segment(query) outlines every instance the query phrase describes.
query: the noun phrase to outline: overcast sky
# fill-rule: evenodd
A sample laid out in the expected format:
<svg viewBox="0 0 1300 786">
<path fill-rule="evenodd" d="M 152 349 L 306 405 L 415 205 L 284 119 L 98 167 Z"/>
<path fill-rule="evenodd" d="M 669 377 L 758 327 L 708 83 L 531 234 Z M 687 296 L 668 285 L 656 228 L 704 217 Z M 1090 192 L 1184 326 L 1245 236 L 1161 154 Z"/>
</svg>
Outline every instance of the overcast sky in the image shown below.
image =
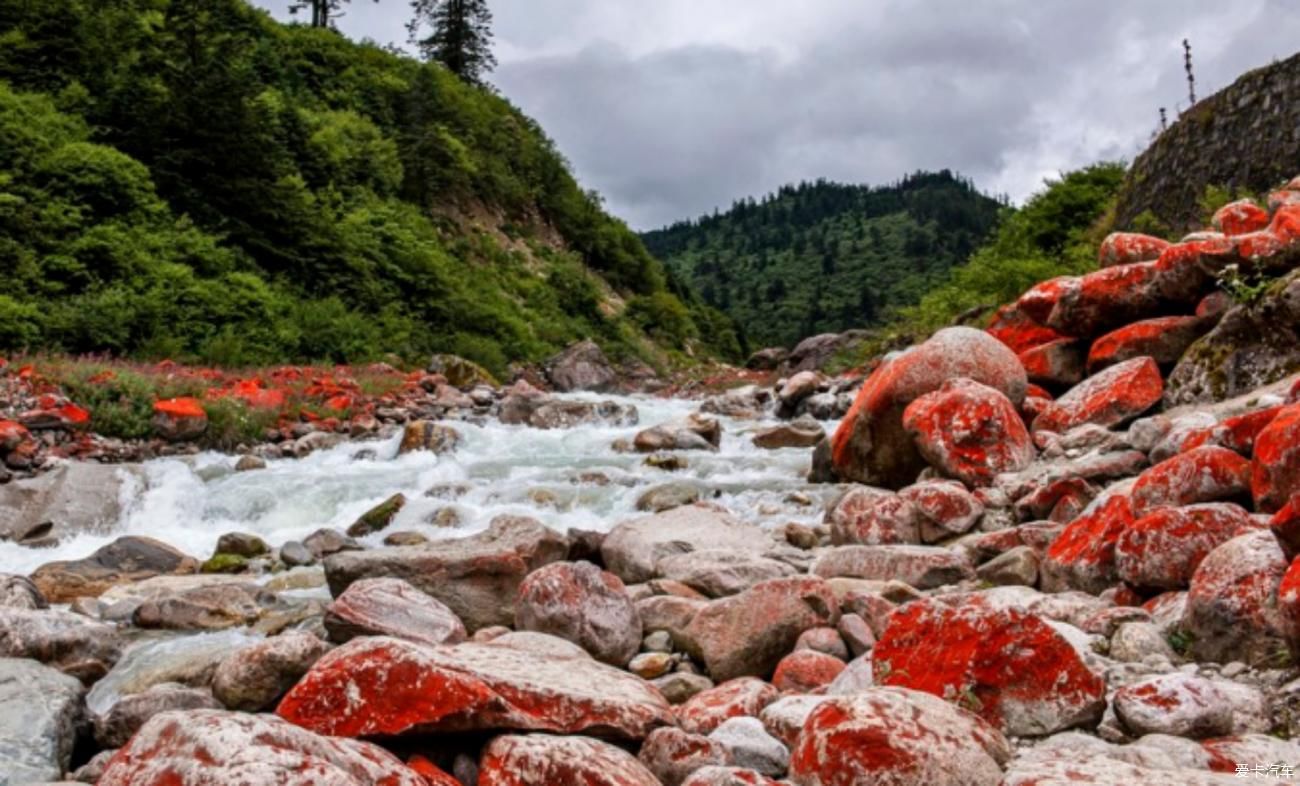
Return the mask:
<svg viewBox="0 0 1300 786">
<path fill-rule="evenodd" d="M 1022 200 L 1049 175 L 1105 158 L 1130 158 L 1142 149 L 1158 123 L 1158 108 L 1188 105 L 1181 41 L 1191 39 L 1198 94 L 1207 96 L 1247 70 L 1288 56 L 1300 48 L 1300 13 L 1286 7 L 1292 0 L 710 0 L 491 0 L 499 67 L 490 79 L 502 93 L 541 123 L 573 165 L 582 184 L 602 192 L 610 209 L 641 230 L 728 206 L 737 197 L 762 194 L 788 182 L 823 177 L 844 182 L 885 183 L 917 169 L 951 168 L 972 177 L 981 189 Z M 353 1 L 339 27 L 351 37 L 403 44 L 408 0 Z M 289 0 L 253 0 L 282 17 Z"/>
</svg>

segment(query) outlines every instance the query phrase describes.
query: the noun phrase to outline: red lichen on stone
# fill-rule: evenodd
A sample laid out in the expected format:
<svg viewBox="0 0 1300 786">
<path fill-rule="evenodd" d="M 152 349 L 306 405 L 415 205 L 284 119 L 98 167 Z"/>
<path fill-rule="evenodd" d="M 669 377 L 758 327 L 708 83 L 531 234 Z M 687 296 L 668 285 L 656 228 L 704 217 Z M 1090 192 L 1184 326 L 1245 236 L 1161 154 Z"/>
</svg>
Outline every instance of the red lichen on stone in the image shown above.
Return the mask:
<svg viewBox="0 0 1300 786">
<path fill-rule="evenodd" d="M 1044 325 L 1064 292 L 1078 280 L 1074 277 L 1057 277 L 1037 284 L 1021 295 L 1014 305 L 1022 314 L 1034 323 Z M 1052 331 L 1055 339 L 1062 336 L 1058 333 Z"/>
<path fill-rule="evenodd" d="M 689 733 L 708 734 L 729 718 L 744 716 L 757 716 L 762 709 L 779 697 L 779 691 L 772 685 L 755 677 L 740 677 L 699 693 L 677 708 L 676 713 L 680 726 Z"/>
<path fill-rule="evenodd" d="M 1131 492 L 1134 513 L 1139 516 L 1163 506 L 1180 506 L 1203 502 L 1211 502 L 1248 497 L 1251 485 L 1251 462 L 1232 450 L 1216 446 L 1203 446 L 1176 455 L 1144 471 L 1138 478 Z"/>
<path fill-rule="evenodd" d="M 799 693 L 811 693 L 823 688 L 835 679 L 845 668 L 844 662 L 833 656 L 812 650 L 797 650 L 781 660 L 776 669 L 773 678 L 773 686 L 782 692 Z"/>
<path fill-rule="evenodd" d="M 1057 332 L 1040 324 L 1029 317 L 1015 303 L 999 308 L 986 331 L 1005 344 L 1014 352 L 1018 354 L 1037 346 L 1062 338 Z"/>
<path fill-rule="evenodd" d="M 1022 352 L 1018 356 L 1032 384 L 1049 385 L 1059 388 L 1071 386 L 1082 380 L 1084 376 L 1085 356 L 1083 343 L 1075 339 L 1061 338 L 1032 348 Z"/>
<path fill-rule="evenodd" d="M 1134 520 L 1131 502 L 1127 496 L 1116 494 L 1098 505 L 1095 509 L 1069 523 L 1049 548 L 1042 566 L 1045 589 L 1060 589 L 1071 588 L 1098 593 L 1116 582 L 1115 548 L 1120 536 Z"/>
<path fill-rule="evenodd" d="M 1089 374 L 1094 374 L 1105 368 L 1136 357 L 1150 356 L 1161 366 L 1171 366 L 1177 362 L 1192 343 L 1211 326 L 1207 321 L 1194 316 L 1173 316 L 1156 318 L 1137 322 L 1103 335 L 1092 344 L 1087 357 L 1087 369 Z"/>
<path fill-rule="evenodd" d="M 1243 199 L 1226 204 L 1215 212 L 1211 221 L 1213 227 L 1228 236 L 1239 235 L 1262 230 L 1269 226 L 1270 218 L 1268 211 L 1255 204 L 1253 200 Z"/>
<path fill-rule="evenodd" d="M 1273 421 L 1284 407 L 1279 405 L 1228 418 L 1215 426 L 1194 430 L 1185 435 L 1179 446 L 1180 451 L 1191 450 L 1204 445 L 1216 445 L 1224 447 L 1246 456 L 1253 454 L 1254 443 L 1259 433 Z"/>
<path fill-rule="evenodd" d="M 1275 512 L 1287 503 L 1300 489 L 1300 404 L 1285 406 L 1255 438 L 1251 484 L 1252 493 L 1258 510 L 1262 512 Z"/>
<path fill-rule="evenodd" d="M 1168 240 L 1139 233 L 1115 232 L 1108 235 L 1100 244 L 1098 258 L 1100 266 L 1105 267 L 1155 260 L 1170 244 Z"/>
<path fill-rule="evenodd" d="M 918 397 L 903 412 L 903 425 L 915 440 L 919 452 L 931 465 L 946 476 L 958 479 L 972 487 L 989 486 L 997 474 L 1022 470 L 1034 459 L 1035 451 L 1027 430 L 1012 402 L 997 390 L 968 379 L 959 378 L 947 381 L 938 391 Z"/>
<path fill-rule="evenodd" d="M 1140 357 L 1114 365 L 1087 379 L 1053 402 L 1033 423 L 1033 431 L 1047 430 L 1062 433 L 1085 423 L 1113 426 L 1141 414 L 1159 401 L 1163 393 L 1163 382 L 1157 364 L 1150 357 Z"/>
<path fill-rule="evenodd" d="M 1215 503 L 1175 508 L 1162 508 L 1138 519 L 1121 534 L 1116 546 L 1116 558 L 1119 577 L 1129 584 L 1146 589 L 1186 589 L 1198 566 L 1213 549 L 1242 533 L 1260 527 L 1250 515 L 1238 505 Z"/>
</svg>

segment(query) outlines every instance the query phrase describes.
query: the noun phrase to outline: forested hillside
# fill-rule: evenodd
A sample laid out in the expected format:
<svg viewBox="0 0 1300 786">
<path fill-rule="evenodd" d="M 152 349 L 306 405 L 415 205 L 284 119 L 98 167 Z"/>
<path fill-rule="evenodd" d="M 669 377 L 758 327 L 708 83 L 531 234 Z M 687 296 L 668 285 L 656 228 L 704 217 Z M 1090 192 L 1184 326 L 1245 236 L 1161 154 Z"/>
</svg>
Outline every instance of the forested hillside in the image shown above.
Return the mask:
<svg viewBox="0 0 1300 786">
<path fill-rule="evenodd" d="M 915 304 L 955 266 L 964 262 L 987 237 L 997 221 L 1000 203 L 976 190 L 971 182 L 945 170 L 937 173 L 915 173 L 892 185 L 877 187 L 846 185 L 821 181 L 784 187 L 760 200 L 748 199 L 736 202 L 727 212 L 680 223 L 642 235 L 650 251 L 688 281 L 704 300 L 734 318 L 751 346 L 792 345 L 805 336 L 882 324 L 896 308 Z"/>
<path fill-rule="evenodd" d="M 455 351 L 501 372 L 510 360 L 538 360 L 583 335 L 594 337 L 617 356 L 663 361 L 688 350 L 734 355 L 740 351 L 726 318 L 692 300 L 626 226 L 603 212 L 598 198 L 581 190 L 543 130 L 492 91 L 467 85 L 446 70 L 369 44 L 354 44 L 332 30 L 279 24 L 240 0 L 0 0 L 0 257 L 5 285 L 0 292 L 0 350 L 47 349 L 244 364 L 299 360 L 357 361 L 395 353 L 412 360 L 430 351 Z"/>
</svg>

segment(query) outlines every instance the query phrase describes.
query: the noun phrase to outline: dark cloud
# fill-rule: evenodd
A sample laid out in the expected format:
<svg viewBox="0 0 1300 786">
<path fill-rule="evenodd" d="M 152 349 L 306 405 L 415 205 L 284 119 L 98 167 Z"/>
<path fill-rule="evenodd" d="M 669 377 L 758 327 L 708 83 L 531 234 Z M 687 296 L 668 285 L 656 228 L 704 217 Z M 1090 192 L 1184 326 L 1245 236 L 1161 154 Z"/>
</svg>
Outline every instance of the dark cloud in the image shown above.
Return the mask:
<svg viewBox="0 0 1300 786">
<path fill-rule="evenodd" d="M 971 176 L 984 189 L 1022 198 L 1055 172 L 1108 158 L 1133 157 L 1155 129 L 1158 107 L 1186 105 L 1181 39 L 1192 40 L 1200 95 L 1224 87 L 1243 71 L 1290 55 L 1300 37 L 1300 16 L 1286 10 L 1287 0 L 1243 0 L 1234 4 L 1196 0 L 1095 0 L 1085 3 L 1008 0 L 814 0 L 804 3 L 752 0 L 495 0 L 498 68 L 492 80 L 504 94 L 541 123 L 572 163 L 581 181 L 605 194 L 609 207 L 639 229 L 727 206 L 735 198 L 769 191 L 786 182 L 822 177 L 851 182 L 886 183 L 916 169 L 952 168 Z M 384 0 L 377 6 L 357 1 L 341 24 L 347 34 L 400 44 L 408 6 L 399 0 Z M 256 0 L 278 11 L 276 0 Z"/>
</svg>

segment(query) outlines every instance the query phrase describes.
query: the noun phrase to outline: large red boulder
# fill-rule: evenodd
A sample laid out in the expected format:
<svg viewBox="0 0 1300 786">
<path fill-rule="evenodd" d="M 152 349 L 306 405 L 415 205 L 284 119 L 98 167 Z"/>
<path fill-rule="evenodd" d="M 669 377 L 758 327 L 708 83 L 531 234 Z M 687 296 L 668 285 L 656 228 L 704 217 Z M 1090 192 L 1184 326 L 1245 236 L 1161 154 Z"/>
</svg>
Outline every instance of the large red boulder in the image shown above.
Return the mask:
<svg viewBox="0 0 1300 786">
<path fill-rule="evenodd" d="M 1115 550 L 1120 536 L 1134 521 L 1131 503 L 1127 496 L 1117 494 L 1095 504 L 1092 510 L 1070 522 L 1051 545 L 1040 565 L 1040 573 L 1043 589 L 1047 591 L 1074 589 L 1096 594 L 1115 584 L 1118 579 Z"/>
<path fill-rule="evenodd" d="M 1062 338 L 1022 351 L 1018 356 L 1032 384 L 1046 386 L 1056 389 L 1067 388 L 1081 382 L 1085 375 L 1086 346 L 1083 342 L 1068 338 Z"/>
<path fill-rule="evenodd" d="M 924 542 L 936 542 L 945 538 L 967 532 L 978 522 L 985 512 L 983 503 L 959 482 L 943 480 L 918 483 L 900 490 L 899 496 L 914 504 L 919 517 L 921 537 Z"/>
<path fill-rule="evenodd" d="M 660 781 L 639 761 L 629 753 L 608 743 L 587 737 L 535 735 L 504 735 L 497 737 L 484 749 L 479 766 L 478 786 L 553 786 L 557 784 L 580 784 L 584 786 L 661 786 Z"/>
<path fill-rule="evenodd" d="M 1270 225 L 1270 216 L 1267 210 L 1257 205 L 1253 200 L 1244 199 L 1232 202 L 1221 207 L 1213 214 L 1211 222 L 1214 229 L 1228 236 L 1240 235 L 1265 229 Z"/>
<path fill-rule="evenodd" d="M 1295 495 L 1285 505 L 1272 516 L 1269 523 L 1270 528 L 1279 543 L 1287 560 L 1293 560 L 1300 555 L 1300 495 Z"/>
<path fill-rule="evenodd" d="M 902 425 L 903 411 L 918 397 L 938 389 L 948 380 L 961 376 L 997 389 L 1017 406 L 1024 397 L 1027 381 L 1024 370 L 1016 356 L 1006 345 L 984 332 L 969 328 L 955 327 L 938 331 L 927 341 L 885 362 L 867 379 L 831 441 L 831 458 L 834 471 L 841 479 L 897 489 L 912 483 L 927 465 Z"/>
<path fill-rule="evenodd" d="M 713 601 L 695 615 L 683 633 L 681 647 L 705 666 L 714 681 L 720 682 L 743 676 L 766 676 L 771 674 L 782 657 L 792 651 L 800 635 L 808 629 L 835 625 L 839 617 L 838 602 L 830 587 L 823 579 L 815 577 L 793 577 L 764 581 L 736 595 Z"/>
<path fill-rule="evenodd" d="M 695 734 L 709 734 L 729 718 L 747 716 L 757 717 L 764 708 L 779 698 L 780 692 L 772 685 L 760 679 L 749 677 L 740 677 L 702 691 L 689 699 L 677 709 L 677 717 L 680 725 L 685 731 Z"/>
<path fill-rule="evenodd" d="M 332 641 L 343 643 L 359 636 L 387 635 L 429 645 L 456 644 L 466 639 L 466 631 L 462 622 L 447 606 L 398 578 L 361 579 L 352 584 L 327 607 L 324 624 Z"/>
<path fill-rule="evenodd" d="M 618 577 L 588 562 L 559 562 L 545 566 L 528 575 L 520 587 L 516 610 L 516 629 L 552 634 L 577 644 L 598 660 L 617 666 L 625 666 L 639 650 L 642 634 L 642 623 L 635 605 Z"/>
<path fill-rule="evenodd" d="M 1092 374 L 1118 363 L 1138 357 L 1149 356 L 1162 368 L 1172 368 L 1184 354 L 1188 347 L 1213 326 L 1213 321 L 1194 316 L 1170 316 L 1140 321 L 1107 333 L 1094 341 L 1087 355 L 1087 373 Z"/>
<path fill-rule="evenodd" d="M 1018 355 L 1027 350 L 1063 337 L 1054 331 L 1033 320 L 1016 303 L 999 308 L 986 332 L 1005 344 Z"/>
<path fill-rule="evenodd" d="M 1170 245 L 1169 241 L 1145 234 L 1124 232 L 1112 232 L 1103 240 L 1099 247 L 1098 260 L 1101 267 L 1107 267 L 1154 260 Z"/>
<path fill-rule="evenodd" d="M 271 716 L 208 710 L 164 712 L 153 716 L 109 762 L 97 783 L 101 786 L 139 786 L 149 784 L 176 786 L 215 786 L 220 783 L 255 786 L 427 786 L 425 779 L 382 748 L 365 742 L 319 735 Z"/>
<path fill-rule="evenodd" d="M 1018 736 L 1041 736 L 1077 726 L 1095 725 L 1105 708 L 1105 680 L 1086 666 L 1072 644 L 1039 617 L 1015 608 L 999 608 L 975 595 L 951 605 L 940 600 L 914 601 L 895 611 L 871 658 L 879 684 L 924 691 L 954 702 L 976 714 L 1008 734 Z"/>
<path fill-rule="evenodd" d="M 1278 605 L 1278 590 L 1289 565 L 1275 537 L 1266 529 L 1239 536 L 1217 547 L 1199 565 L 1192 578 L 1180 627 L 1189 634 L 1190 654 L 1198 660 L 1224 662 L 1238 660 L 1250 663 L 1276 663 L 1279 652 L 1285 653 L 1288 623 Z"/>
<path fill-rule="evenodd" d="M 1192 430 L 1185 434 L 1177 447 L 1180 452 L 1205 445 L 1218 445 L 1248 456 L 1252 455 L 1257 437 L 1276 417 L 1285 408 L 1281 405 L 1257 410 L 1228 418 L 1213 426 Z"/>
<path fill-rule="evenodd" d="M 1156 262 L 1138 262 L 1109 267 L 1086 274 L 1070 281 L 1063 287 L 1059 299 L 1047 320 L 1046 325 L 1066 335 L 1081 338 L 1092 338 L 1114 328 L 1148 316 L 1162 307 L 1162 298 L 1154 285 L 1157 277 Z"/>
<path fill-rule="evenodd" d="M 1002 768 L 1012 753 L 1004 736 L 980 718 L 927 693 L 897 688 L 872 688 L 862 692 L 825 701 L 811 711 L 791 757 L 790 778 L 798 786 L 976 786 L 996 786 L 1002 781 Z"/>
<path fill-rule="evenodd" d="M 1034 323 L 1045 326 L 1048 319 L 1064 293 L 1076 283 L 1076 277 L 1062 276 L 1038 283 L 1021 295 L 1014 305 L 1019 312 Z M 1056 338 L 1063 337 L 1060 333 L 1053 332 Z M 1017 353 L 1030 347 L 1017 348 Z"/>
<path fill-rule="evenodd" d="M 1281 410 L 1258 435 L 1255 440 L 1251 487 L 1252 493 L 1258 510 L 1268 512 L 1278 511 L 1295 493 L 1300 492 L 1300 404 L 1293 404 Z"/>
<path fill-rule="evenodd" d="M 569 734 L 585 732 L 634 739 L 642 739 L 652 728 L 673 723 L 672 710 L 659 692 L 638 677 L 587 658 L 544 655 L 491 644 L 464 643 L 456 646 L 430 647 L 390 638 L 378 637 L 353 640 L 319 659 L 279 705 L 278 715 L 321 734 L 350 737 L 490 729 L 541 731 Z"/>
<path fill-rule="evenodd" d="M 1146 470 L 1138 478 L 1130 494 L 1135 515 L 1140 516 L 1160 507 L 1249 498 L 1251 477 L 1251 462 L 1232 450 L 1215 446 L 1203 446 L 1174 456 Z"/>
<path fill-rule="evenodd" d="M 1148 589 L 1186 589 L 1196 569 L 1208 554 L 1220 545 L 1245 532 L 1259 527 L 1250 514 L 1237 505 L 1225 503 L 1205 504 L 1160 508 L 1139 518 L 1121 533 L 1115 551 L 1118 576 L 1130 586 Z"/>
<path fill-rule="evenodd" d="M 1139 415 L 1160 401 L 1163 391 L 1163 383 L 1157 363 L 1149 357 L 1140 357 L 1114 365 L 1087 379 L 1047 406 L 1033 423 L 1033 431 L 1050 431 L 1062 433 L 1077 426 L 1090 423 L 1106 426 L 1115 426 Z"/>
<path fill-rule="evenodd" d="M 990 486 L 997 474 L 1025 469 L 1034 459 L 1035 450 L 1028 432 L 1013 403 L 997 389 L 963 378 L 947 380 L 937 391 L 917 397 L 903 412 L 903 425 L 912 436 L 918 450 L 928 463 L 942 474 L 962 481 L 972 487 Z"/>
<path fill-rule="evenodd" d="M 914 544 L 920 542 L 920 515 L 915 505 L 909 500 L 893 492 L 870 487 L 852 486 L 830 504 L 825 515 L 825 522 L 829 526 L 832 542 L 838 545 L 849 544 L 875 545 L 880 544 Z"/>
</svg>

